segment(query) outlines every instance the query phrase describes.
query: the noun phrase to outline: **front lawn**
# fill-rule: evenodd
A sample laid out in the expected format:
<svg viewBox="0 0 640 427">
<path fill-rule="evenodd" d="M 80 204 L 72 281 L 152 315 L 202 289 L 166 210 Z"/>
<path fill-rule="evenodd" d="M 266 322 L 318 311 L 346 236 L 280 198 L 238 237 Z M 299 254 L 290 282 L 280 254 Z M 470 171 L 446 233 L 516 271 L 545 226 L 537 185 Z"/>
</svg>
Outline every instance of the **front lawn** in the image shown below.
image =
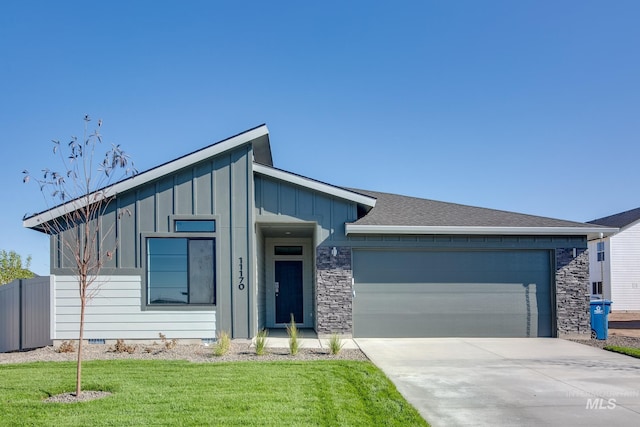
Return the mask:
<svg viewBox="0 0 640 427">
<path fill-rule="evenodd" d="M 604 349 L 607 350 L 623 354 L 637 358 L 640 358 L 640 349 L 638 348 L 625 347 L 617 346 L 605 346 Z"/>
<path fill-rule="evenodd" d="M 42 402 L 46 397 L 75 390 L 75 363 L 57 362 L 0 365 L 0 424 L 5 425 L 114 426 L 137 425 L 232 425 L 251 426 L 264 425 L 293 426 L 386 425 L 427 426 L 414 408 L 408 404 L 382 372 L 369 362 L 340 361 L 289 362 L 195 363 L 177 361 L 112 360 L 84 362 L 84 389 L 110 391 L 114 395 L 99 400 L 68 404 Z"/>
</svg>

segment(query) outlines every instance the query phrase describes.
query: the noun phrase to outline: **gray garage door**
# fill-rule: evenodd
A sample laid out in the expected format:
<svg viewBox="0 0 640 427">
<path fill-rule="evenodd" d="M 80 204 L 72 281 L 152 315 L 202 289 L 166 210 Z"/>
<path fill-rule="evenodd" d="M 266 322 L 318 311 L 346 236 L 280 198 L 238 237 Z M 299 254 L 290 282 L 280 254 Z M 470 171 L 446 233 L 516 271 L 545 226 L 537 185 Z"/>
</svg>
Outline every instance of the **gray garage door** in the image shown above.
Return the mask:
<svg viewBox="0 0 640 427">
<path fill-rule="evenodd" d="M 354 250 L 353 257 L 354 290 L 355 294 L 353 310 L 354 336 L 360 337 L 552 337 L 551 259 L 549 251 L 398 251 Z"/>
</svg>

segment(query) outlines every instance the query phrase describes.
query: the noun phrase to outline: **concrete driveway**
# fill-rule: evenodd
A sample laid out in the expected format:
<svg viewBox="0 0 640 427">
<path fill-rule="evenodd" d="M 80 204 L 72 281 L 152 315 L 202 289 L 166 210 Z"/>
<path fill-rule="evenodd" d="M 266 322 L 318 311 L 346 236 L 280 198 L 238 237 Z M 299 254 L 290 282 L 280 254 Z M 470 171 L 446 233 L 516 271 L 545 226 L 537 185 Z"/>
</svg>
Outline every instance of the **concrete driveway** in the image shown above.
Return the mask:
<svg viewBox="0 0 640 427">
<path fill-rule="evenodd" d="M 428 339 L 356 339 L 357 344 L 375 364 L 383 370 L 409 402 L 413 404 L 427 421 L 434 426 L 517 426 L 526 425 L 589 426 L 593 425 L 640 426 L 640 360 L 565 340 L 548 338 L 511 339 L 459 338 L 432 338 Z"/>
</svg>

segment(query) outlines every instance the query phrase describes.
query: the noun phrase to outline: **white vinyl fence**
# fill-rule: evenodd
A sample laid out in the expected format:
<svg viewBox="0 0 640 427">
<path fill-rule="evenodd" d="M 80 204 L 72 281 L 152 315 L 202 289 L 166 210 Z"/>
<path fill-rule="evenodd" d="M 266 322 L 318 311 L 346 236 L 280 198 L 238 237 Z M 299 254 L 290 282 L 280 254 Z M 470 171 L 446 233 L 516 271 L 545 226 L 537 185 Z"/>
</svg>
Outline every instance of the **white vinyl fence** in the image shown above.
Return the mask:
<svg viewBox="0 0 640 427">
<path fill-rule="evenodd" d="M 5 285 L 0 285 L 0 352 L 17 351 L 46 346 L 52 344 L 50 333 L 50 276 L 45 276 L 28 279 L 19 279 Z"/>
</svg>

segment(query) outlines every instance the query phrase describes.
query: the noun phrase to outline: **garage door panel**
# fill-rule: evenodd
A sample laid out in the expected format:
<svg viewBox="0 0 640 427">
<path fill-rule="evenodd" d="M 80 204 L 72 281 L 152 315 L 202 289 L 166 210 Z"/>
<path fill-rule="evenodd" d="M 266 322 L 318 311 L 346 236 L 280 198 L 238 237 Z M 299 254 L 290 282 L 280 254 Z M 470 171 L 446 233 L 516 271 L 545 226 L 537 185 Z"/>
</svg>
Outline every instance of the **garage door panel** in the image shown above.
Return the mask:
<svg viewBox="0 0 640 427">
<path fill-rule="evenodd" d="M 386 338 L 390 337 L 405 338 L 440 337 L 498 337 L 502 338 L 525 337 L 534 337 L 539 336 L 537 318 L 532 318 L 529 331 L 522 325 L 526 323 L 526 318 L 521 315 L 499 315 L 492 316 L 485 314 L 481 316 L 475 315 L 458 313 L 455 318 L 458 322 L 452 322 L 450 318 L 444 318 L 436 314 L 425 315 L 421 314 L 406 314 L 402 317 L 391 318 L 387 321 L 381 322 L 378 315 L 365 315 L 359 318 L 357 337 Z M 407 324 L 420 324 L 420 328 L 407 327 Z"/>
<path fill-rule="evenodd" d="M 550 285 L 550 257 L 548 251 L 487 252 L 475 251 L 464 252 L 392 251 L 354 251 L 355 298 L 353 308 L 355 337 L 436 337 L 449 336 L 472 337 L 509 337 L 552 336 L 551 320 L 552 316 Z"/>
<path fill-rule="evenodd" d="M 546 251 L 517 252 L 503 251 L 484 252 L 480 251 L 456 252 L 395 251 L 354 251 L 354 264 L 358 264 L 359 259 L 365 268 L 358 271 L 358 281 L 365 283 L 419 283 L 424 281 L 424 277 L 428 276 L 430 281 L 447 283 L 456 282 L 500 282 L 515 279 L 519 281 L 526 281 L 526 277 L 537 277 L 548 272 L 549 257 Z"/>
</svg>

